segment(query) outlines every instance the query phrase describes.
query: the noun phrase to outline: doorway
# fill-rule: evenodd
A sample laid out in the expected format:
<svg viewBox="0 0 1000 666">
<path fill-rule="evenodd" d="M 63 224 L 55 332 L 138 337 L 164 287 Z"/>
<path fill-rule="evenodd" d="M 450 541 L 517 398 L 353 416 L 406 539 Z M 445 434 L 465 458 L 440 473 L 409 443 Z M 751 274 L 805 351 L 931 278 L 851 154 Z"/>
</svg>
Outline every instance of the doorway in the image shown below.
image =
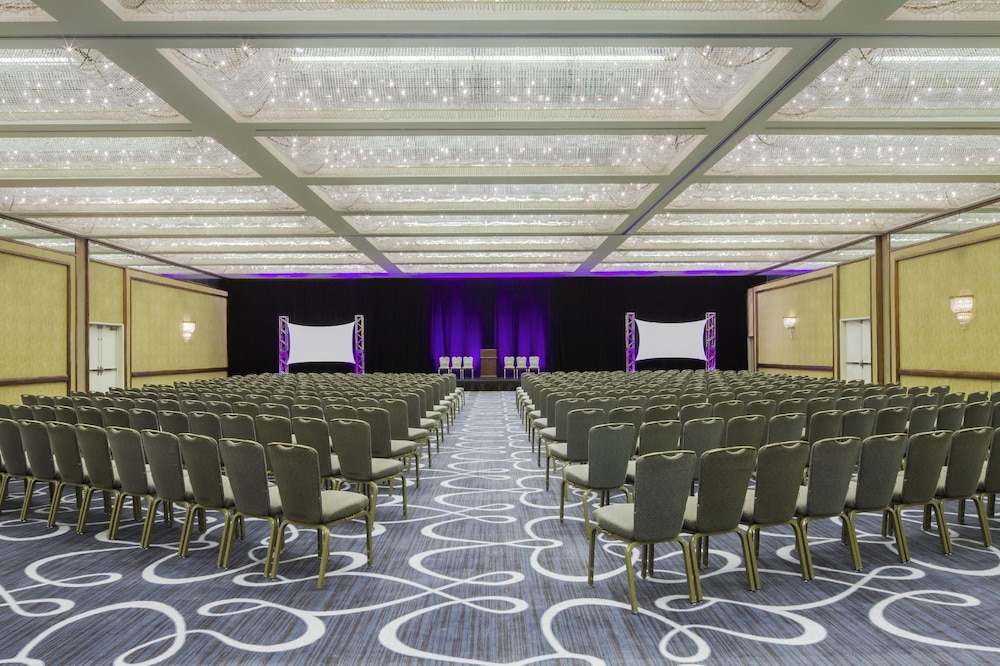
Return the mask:
<svg viewBox="0 0 1000 666">
<path fill-rule="evenodd" d="M 88 345 L 89 350 L 88 365 L 88 390 L 103 392 L 112 387 L 124 386 L 123 378 L 124 354 L 124 324 L 97 323 L 91 322 L 89 326 Z"/>
</svg>

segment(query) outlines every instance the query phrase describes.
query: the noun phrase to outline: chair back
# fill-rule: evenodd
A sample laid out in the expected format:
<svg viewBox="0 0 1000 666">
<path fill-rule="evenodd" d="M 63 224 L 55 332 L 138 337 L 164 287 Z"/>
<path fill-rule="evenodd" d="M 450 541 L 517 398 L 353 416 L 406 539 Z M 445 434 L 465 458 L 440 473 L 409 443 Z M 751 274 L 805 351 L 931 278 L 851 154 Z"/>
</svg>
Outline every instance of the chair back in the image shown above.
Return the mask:
<svg viewBox="0 0 1000 666">
<path fill-rule="evenodd" d="M 334 419 L 329 422 L 332 443 L 340 463 L 342 476 L 346 479 L 357 481 L 366 481 L 372 479 L 372 460 L 371 427 L 368 422 L 358 419 Z"/>
<path fill-rule="evenodd" d="M 696 501 L 697 511 L 695 522 L 695 531 L 708 533 L 729 531 L 735 529 L 740 522 L 747 489 L 754 469 L 757 450 L 752 447 L 713 448 L 701 454 L 698 475 L 700 477 Z"/>
<path fill-rule="evenodd" d="M 99 490 L 114 490 L 120 484 L 116 483 L 116 478 L 107 433 L 103 427 L 79 422 L 75 427 L 78 446 L 82 458 L 87 469 L 90 485 Z"/>
<path fill-rule="evenodd" d="M 903 504 L 928 502 L 935 496 L 941 472 L 947 460 L 953 435 L 951 430 L 938 430 L 915 435 L 909 439 L 903 473 L 903 485 L 896 500 Z"/>
<path fill-rule="evenodd" d="M 724 400 L 713 404 L 713 416 L 723 417 L 726 421 L 737 416 L 743 416 L 745 413 L 745 405 L 742 401 L 733 399 L 734 400 Z"/>
<path fill-rule="evenodd" d="M 573 461 L 588 461 L 590 431 L 595 426 L 607 423 L 607 414 L 600 408 L 579 408 L 571 410 L 567 413 L 566 436 L 567 459 Z"/>
<path fill-rule="evenodd" d="M 86 423 L 91 425 L 95 425 L 103 427 L 105 423 L 103 414 L 99 408 L 93 406 L 83 405 L 76 407 L 77 419 L 77 423 Z"/>
<path fill-rule="evenodd" d="M 297 403 L 291 406 L 291 418 L 300 417 L 324 418 L 323 409 L 320 405 Z"/>
<path fill-rule="evenodd" d="M 673 538 L 679 533 L 683 525 L 684 512 L 697 461 L 694 453 L 690 451 L 667 451 L 645 454 L 637 458 L 634 488 L 634 501 L 633 538 L 637 541 L 655 541 Z"/>
<path fill-rule="evenodd" d="M 222 431 L 220 415 L 210 411 L 196 411 L 187 414 L 188 424 L 188 432 L 209 437 L 217 441 L 222 438 Z"/>
<path fill-rule="evenodd" d="M 792 397 L 782 400 L 778 404 L 778 414 L 797 413 L 806 414 L 807 406 L 807 401 L 803 398 Z"/>
<path fill-rule="evenodd" d="M 756 480 L 753 504 L 753 522 L 759 524 L 778 524 L 791 520 L 794 515 L 803 472 L 809 459 L 810 447 L 806 441 L 788 441 L 764 445 L 759 449 L 756 464 Z"/>
<path fill-rule="evenodd" d="M 157 413 L 151 410 L 139 408 L 133 408 L 128 410 L 129 423 L 129 427 L 138 431 L 149 429 L 155 430 L 160 428 Z"/>
<path fill-rule="evenodd" d="M 611 489 L 621 487 L 626 481 L 628 462 L 635 449 L 635 426 L 629 423 L 620 423 L 610 422 L 594 426 L 590 429 L 588 438 L 589 486 L 596 489 Z"/>
<path fill-rule="evenodd" d="M 157 496 L 167 501 L 182 502 L 189 500 L 178 439 L 176 434 L 164 431 L 150 430 L 142 430 L 140 434 L 142 449 L 149 466 Z"/>
<path fill-rule="evenodd" d="M 335 419 L 357 419 L 357 409 L 349 404 L 329 404 L 324 407 L 324 416 L 329 421 Z"/>
<path fill-rule="evenodd" d="M 129 428 L 131 424 L 130 416 L 127 410 L 116 407 L 102 407 L 101 409 L 104 420 L 104 424 L 105 428 L 113 426 Z"/>
<path fill-rule="evenodd" d="M 570 411 L 586 407 L 586 399 L 577 397 L 571 397 L 569 398 L 562 398 L 556 401 L 554 415 L 554 423 L 549 423 L 555 427 L 555 439 L 558 441 L 566 441 L 567 437 L 567 416 Z"/>
<path fill-rule="evenodd" d="M 882 434 L 905 433 L 908 419 L 908 408 L 901 406 L 890 406 L 877 411 L 875 425 L 874 434 Z"/>
<path fill-rule="evenodd" d="M 906 451 L 907 437 L 903 433 L 873 435 L 862 441 L 853 507 L 862 511 L 876 509 L 888 506 L 891 501 L 896 480 Z"/>
<path fill-rule="evenodd" d="M 21 477 L 30 475 L 30 470 L 23 448 L 18 422 L 12 419 L 0 419 L 0 457 L 8 474 Z"/>
<path fill-rule="evenodd" d="M 42 404 L 35 404 L 28 406 L 32 415 L 31 419 L 24 419 L 27 420 L 34 420 L 44 422 L 57 421 L 55 407 L 50 405 Z"/>
<path fill-rule="evenodd" d="M 408 440 L 409 436 L 408 413 L 407 403 L 403 400 L 395 398 L 388 398 L 379 400 L 379 407 L 388 411 L 390 431 L 390 438 L 394 440 Z"/>
<path fill-rule="evenodd" d="M 161 430 L 179 435 L 190 431 L 189 425 L 188 414 L 183 411 L 159 411 L 158 416 Z"/>
<path fill-rule="evenodd" d="M 834 408 L 845 412 L 848 411 L 862 408 L 863 399 L 861 395 L 853 396 L 845 396 L 843 395 L 836 400 Z"/>
<path fill-rule="evenodd" d="M 682 431 L 680 445 L 682 449 L 694 451 L 700 462 L 702 454 L 709 450 L 722 448 L 725 438 L 725 421 L 717 417 L 694 419 L 682 424 Z M 698 472 L 696 468 L 695 478 L 698 478 Z"/>
<path fill-rule="evenodd" d="M 150 494 L 152 490 L 150 480 L 147 470 L 139 432 L 131 428 L 114 426 L 108 426 L 107 431 L 109 444 L 121 484 L 122 491 L 127 494 L 136 495 L 145 495 Z"/>
<path fill-rule="evenodd" d="M 161 398 L 163 397 L 155 399 L 156 411 L 181 411 L 180 403 L 179 400 L 170 398 Z"/>
<path fill-rule="evenodd" d="M 725 447 L 751 446 L 759 449 L 764 442 L 768 425 L 767 419 L 762 415 L 741 415 L 730 418 L 726 424 Z"/>
<path fill-rule="evenodd" d="M 921 433 L 935 430 L 939 408 L 935 400 L 934 404 L 927 404 L 919 406 L 915 406 L 910 411 L 907 427 L 907 434 L 911 436 Z M 928 396 L 935 397 L 931 394 L 923 394 Z"/>
<path fill-rule="evenodd" d="M 225 490 L 229 482 L 224 481 L 219 447 L 217 441 L 210 437 L 188 433 L 184 433 L 178 436 L 181 453 L 195 500 L 200 505 L 207 507 L 221 507 L 231 505 L 230 493 Z"/>
<path fill-rule="evenodd" d="M 370 435 L 372 456 L 378 458 L 386 458 L 392 456 L 390 420 L 388 411 L 378 407 L 362 407 L 358 410 L 358 419 L 367 422 L 370 427 Z"/>
<path fill-rule="evenodd" d="M 964 428 L 954 432 L 947 462 L 943 496 L 948 497 L 968 497 L 976 493 L 982 473 L 983 474 L 993 437 L 993 429 L 988 427 L 977 427 L 975 428 Z M 939 483 L 938 494 L 942 495 Z"/>
<path fill-rule="evenodd" d="M 35 479 L 47 481 L 58 481 L 59 477 L 52 453 L 46 422 L 34 420 L 22 420 L 18 422 L 20 430 L 21 441 L 31 474 Z"/>
<path fill-rule="evenodd" d="M 995 493 L 1000 492 L 1000 429 L 995 429 L 993 435 L 989 456 L 978 488 L 979 492 L 990 493 Z"/>
<path fill-rule="evenodd" d="M 966 404 L 962 427 L 963 429 L 990 426 L 991 424 L 992 403 L 984 400 L 979 402 L 970 402 Z"/>
<path fill-rule="evenodd" d="M 263 447 L 260 443 L 249 440 L 224 438 L 219 443 L 220 453 L 226 469 L 237 511 L 248 516 L 257 517 L 266 517 L 280 512 L 280 506 L 273 506 L 267 475 L 266 460 Z"/>
<path fill-rule="evenodd" d="M 859 457 L 861 444 L 859 439 L 852 437 L 834 437 L 819 440 L 811 445 L 805 513 L 810 516 L 836 516 L 843 512 L 850 482 Z"/>
<path fill-rule="evenodd" d="M 843 419 L 843 412 L 836 410 L 815 411 L 808 419 L 806 440 L 811 444 L 823 439 L 827 439 L 840 437 L 842 433 Z"/>
<path fill-rule="evenodd" d="M 203 400 L 193 399 L 184 399 L 179 401 L 182 412 L 187 413 L 198 411 L 206 411 L 206 405 Z"/>
<path fill-rule="evenodd" d="M 638 444 L 638 452 L 640 456 L 652 453 L 672 452 L 678 449 L 681 435 L 681 424 L 679 420 L 670 420 L 652 421 L 646 420 L 640 428 Z"/>
<path fill-rule="evenodd" d="M 953 431 L 961 429 L 963 424 L 966 407 L 965 403 L 954 402 L 942 404 L 938 412 L 938 417 L 936 425 L 936 430 L 948 430 Z"/>
<path fill-rule="evenodd" d="M 621 407 L 630 406 L 637 406 L 641 407 L 645 410 L 648 406 L 648 397 L 643 395 L 631 394 L 630 395 L 622 396 L 618 399 L 617 406 Z"/>
<path fill-rule="evenodd" d="M 939 398 L 938 394 L 928 393 L 918 394 L 913 396 L 913 403 L 911 409 L 921 406 L 926 406 L 930 405 L 935 406 L 939 406 Z"/>
<path fill-rule="evenodd" d="M 617 398 L 610 396 L 602 396 L 604 395 L 587 398 L 586 403 L 586 408 L 599 408 L 606 412 L 606 413 L 617 407 Z"/>
<path fill-rule="evenodd" d="M 276 484 L 278 488 L 285 519 L 295 522 L 316 524 L 322 522 L 322 513 L 321 484 L 316 450 L 310 447 L 289 443 L 274 442 L 268 445 L 270 458 Z"/>
<path fill-rule="evenodd" d="M 220 418 L 220 425 L 222 433 L 222 438 L 231 439 L 241 439 L 257 441 L 256 431 L 254 417 L 247 414 L 233 412 L 221 415 Z"/>
<path fill-rule="evenodd" d="M 229 402 L 218 400 L 205 400 L 205 412 L 210 412 L 219 415 L 226 413 L 232 412 L 233 410 L 232 404 Z"/>
<path fill-rule="evenodd" d="M 293 417 L 291 423 L 296 443 L 316 449 L 319 468 L 319 472 L 322 477 L 329 477 L 332 473 L 332 462 L 331 455 L 332 449 L 329 425 L 325 419 L 308 417 Z"/>
<path fill-rule="evenodd" d="M 660 404 L 647 407 L 644 418 L 644 422 L 657 421 L 679 421 L 679 408 L 674 404 Z"/>
<path fill-rule="evenodd" d="M 272 415 L 287 418 L 291 418 L 291 410 L 289 405 L 279 402 L 273 401 L 259 404 L 260 414 L 257 416 L 264 415 Z"/>
<path fill-rule="evenodd" d="M 292 435 L 291 422 L 288 417 L 277 415 L 263 413 L 254 418 L 254 425 L 257 436 L 257 440 L 265 446 L 265 451 L 267 451 L 266 446 L 273 442 L 279 442 L 292 443 Z"/>
<path fill-rule="evenodd" d="M 774 443 L 786 441 L 798 441 L 803 439 L 806 422 L 806 416 L 804 412 L 789 412 L 785 413 L 779 413 L 771 417 L 768 424 L 767 443 Z"/>
<path fill-rule="evenodd" d="M 56 421 L 45 424 L 48 431 L 50 448 L 61 479 L 65 482 L 73 484 L 84 484 L 89 482 L 87 474 L 85 473 L 77 439 L 76 424 Z"/>
<path fill-rule="evenodd" d="M 639 430 L 644 420 L 645 414 L 645 408 L 638 406 L 619 406 L 609 411 L 607 415 L 607 423 L 611 424 L 618 423 L 632 424 L 633 445 L 635 445 Z"/>
<path fill-rule="evenodd" d="M 260 407 L 258 403 L 247 401 L 234 401 L 232 404 L 232 412 L 234 413 L 246 415 L 252 417 L 257 416 L 260 412 Z"/>
<path fill-rule="evenodd" d="M 714 410 L 714 405 L 705 402 L 699 403 L 690 403 L 679 406 L 679 420 L 684 424 L 691 420 L 708 418 L 712 417 Z"/>
<path fill-rule="evenodd" d="M 843 436 L 856 437 L 862 442 L 874 433 L 876 414 L 875 409 L 856 408 L 844 412 L 841 435 Z"/>
<path fill-rule="evenodd" d="M 763 416 L 768 420 L 777 413 L 777 404 L 774 400 L 768 399 L 761 399 L 751 401 L 746 403 L 745 412 L 746 415 L 754 415 L 758 414 Z"/>
</svg>

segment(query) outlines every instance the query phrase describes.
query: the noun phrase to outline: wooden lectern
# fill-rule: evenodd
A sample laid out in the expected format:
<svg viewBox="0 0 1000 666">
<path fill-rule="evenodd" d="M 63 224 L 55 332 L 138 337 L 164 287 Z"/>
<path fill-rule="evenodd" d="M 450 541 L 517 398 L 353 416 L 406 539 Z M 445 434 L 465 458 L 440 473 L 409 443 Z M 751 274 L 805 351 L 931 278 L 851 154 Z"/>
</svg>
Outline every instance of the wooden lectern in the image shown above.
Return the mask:
<svg viewBox="0 0 1000 666">
<path fill-rule="evenodd" d="M 480 354 L 480 377 L 486 379 L 495 379 L 497 376 L 497 349 L 481 349 Z"/>
</svg>

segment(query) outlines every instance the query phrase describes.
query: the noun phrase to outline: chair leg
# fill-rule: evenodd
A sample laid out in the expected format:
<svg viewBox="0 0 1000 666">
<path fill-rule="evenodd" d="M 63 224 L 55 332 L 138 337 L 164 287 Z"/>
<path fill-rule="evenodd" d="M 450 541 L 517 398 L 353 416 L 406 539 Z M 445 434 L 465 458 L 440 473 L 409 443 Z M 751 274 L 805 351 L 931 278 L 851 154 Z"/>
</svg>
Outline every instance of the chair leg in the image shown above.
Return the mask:
<svg viewBox="0 0 1000 666">
<path fill-rule="evenodd" d="M 94 493 L 94 488 L 88 487 L 83 490 L 82 500 L 81 499 L 77 524 L 77 532 L 83 534 L 85 529 L 87 516 L 91 502 L 93 491 Z"/>
<path fill-rule="evenodd" d="M 272 548 L 270 578 L 276 579 L 279 565 L 280 553 L 284 545 L 284 535 L 285 521 L 283 521 L 277 526 L 276 535 L 276 540 L 272 538 L 273 545 Z"/>
<path fill-rule="evenodd" d="M 748 533 L 742 530 L 737 529 L 741 542 L 743 550 L 749 591 L 753 592 L 759 589 L 759 585 L 755 571 L 754 560 L 755 560 L 751 544 Z"/>
<path fill-rule="evenodd" d="M 634 568 L 632 561 L 632 552 L 638 542 L 630 542 L 627 547 L 624 554 L 626 571 L 628 584 L 629 597 L 633 614 L 638 614 L 638 606 L 637 601 Z"/>
<path fill-rule="evenodd" d="M 974 496 L 971 498 L 975 505 L 980 524 L 981 532 L 983 539 L 984 546 L 988 548 L 992 546 L 992 540 L 986 512 L 982 497 L 980 496 Z"/>
<path fill-rule="evenodd" d="M 951 541 L 942 506 L 943 502 L 933 501 L 930 506 L 933 510 L 935 514 L 939 531 L 939 536 L 943 553 L 947 555 L 952 553 Z M 928 509 L 925 506 L 925 511 Z"/>
<path fill-rule="evenodd" d="M 58 482 L 54 484 L 50 484 L 51 492 L 50 506 L 47 525 L 52 528 L 55 524 L 56 518 L 60 502 L 62 491 L 64 486 L 62 482 Z"/>
<path fill-rule="evenodd" d="M 597 529 L 588 530 L 588 576 L 587 580 L 590 587 L 593 587 L 596 536 Z"/>
<path fill-rule="evenodd" d="M 322 526 L 316 530 L 320 539 L 320 564 L 317 582 L 317 589 L 322 589 L 324 584 L 329 555 L 330 534 L 329 530 L 326 526 Z"/>
<path fill-rule="evenodd" d="M 699 569 L 696 559 L 694 543 L 696 538 L 692 537 L 692 543 L 688 543 L 679 538 L 685 562 L 686 575 L 689 591 L 689 599 L 692 604 L 697 603 L 703 600 Z"/>
<path fill-rule="evenodd" d="M 35 479 L 33 477 L 25 478 L 25 489 L 20 518 L 22 522 L 26 521 L 28 512 L 29 510 L 31 497 L 33 493 L 35 483 Z"/>
<path fill-rule="evenodd" d="M 804 517 L 797 522 L 799 528 L 799 532 L 801 543 L 800 555 L 802 575 L 804 581 L 809 581 L 814 579 L 814 572 L 808 538 L 808 517 Z"/>
<path fill-rule="evenodd" d="M 562 479 L 560 487 L 560 505 L 559 518 L 561 525 L 564 521 L 564 506 L 566 498 L 567 492 L 567 485 L 565 479 Z"/>
<path fill-rule="evenodd" d="M 893 522 L 894 528 L 897 533 L 897 546 L 899 553 L 900 562 L 903 563 L 909 562 L 910 558 L 901 515 L 902 509 L 902 505 L 897 505 L 892 508 L 894 518 Z"/>
<path fill-rule="evenodd" d="M 856 512 L 848 512 L 843 520 L 843 531 L 846 536 L 846 540 L 851 552 L 852 562 L 854 570 L 860 572 L 862 569 L 862 562 L 860 554 L 860 550 L 856 534 L 855 520 Z"/>
</svg>

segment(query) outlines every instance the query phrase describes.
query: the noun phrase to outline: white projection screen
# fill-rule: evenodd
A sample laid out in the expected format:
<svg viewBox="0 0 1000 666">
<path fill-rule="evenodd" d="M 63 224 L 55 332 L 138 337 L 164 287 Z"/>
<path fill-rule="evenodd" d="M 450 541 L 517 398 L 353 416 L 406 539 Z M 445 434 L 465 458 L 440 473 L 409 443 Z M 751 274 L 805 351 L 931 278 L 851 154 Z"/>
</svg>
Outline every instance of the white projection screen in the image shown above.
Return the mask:
<svg viewBox="0 0 1000 666">
<path fill-rule="evenodd" d="M 309 326 L 295 324 L 288 322 L 289 342 L 288 363 L 319 362 L 337 362 L 354 364 L 354 322 L 332 326 Z"/>
<path fill-rule="evenodd" d="M 689 322 L 669 323 L 650 322 L 636 319 L 635 323 L 638 334 L 638 348 L 636 352 L 636 361 L 661 358 L 682 358 L 706 360 L 704 338 L 707 319 Z"/>
</svg>

